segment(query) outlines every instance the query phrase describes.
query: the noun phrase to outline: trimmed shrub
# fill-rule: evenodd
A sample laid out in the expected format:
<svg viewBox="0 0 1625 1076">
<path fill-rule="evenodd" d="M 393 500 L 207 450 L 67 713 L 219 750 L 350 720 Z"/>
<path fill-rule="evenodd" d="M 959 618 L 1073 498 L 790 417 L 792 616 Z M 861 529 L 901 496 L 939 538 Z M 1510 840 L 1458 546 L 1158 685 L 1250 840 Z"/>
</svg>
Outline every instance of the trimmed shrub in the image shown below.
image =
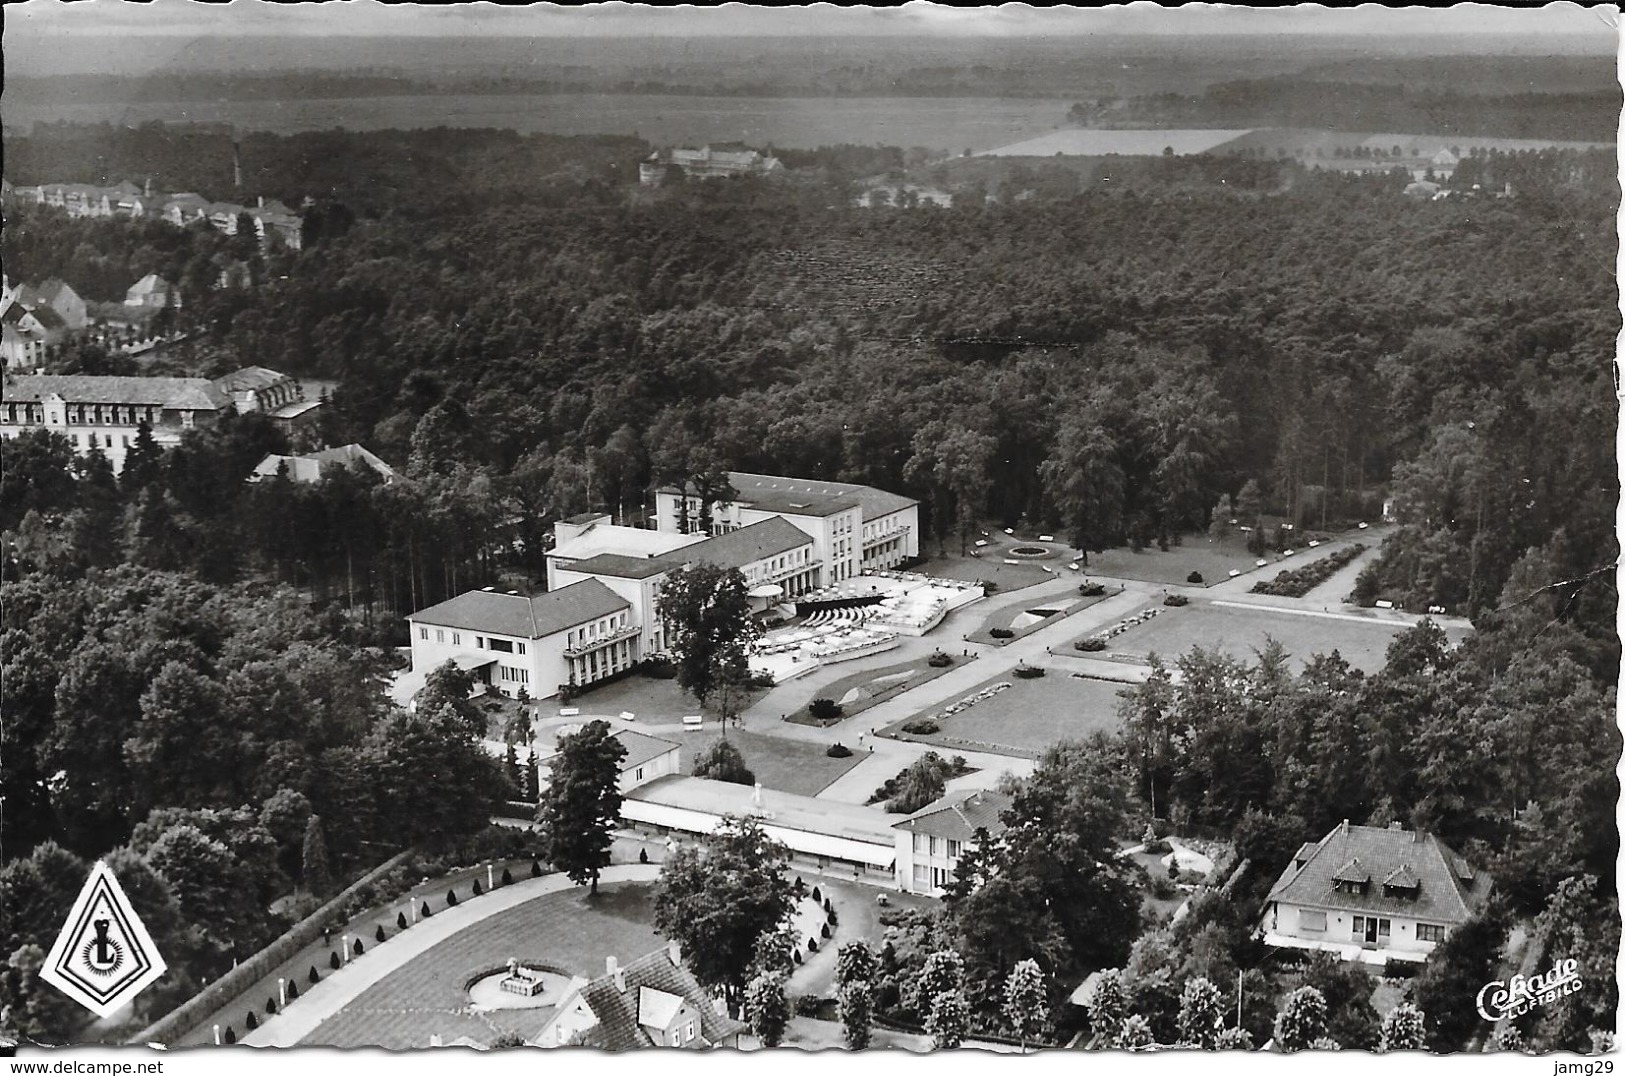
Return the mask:
<svg viewBox="0 0 1625 1076">
<path fill-rule="evenodd" d="M 1097 652 L 1105 650 L 1107 646 L 1106 640 L 1096 637 L 1092 637 L 1075 641 L 1073 645 L 1075 649 L 1081 652 Z"/>
<path fill-rule="evenodd" d="M 1100 596 L 1106 594 L 1106 588 L 1104 584 L 1097 582 L 1086 582 L 1079 585 L 1078 590 L 1079 595 L 1087 597 Z"/>
<path fill-rule="evenodd" d="M 906 724 L 901 727 L 903 732 L 914 735 L 930 735 L 940 732 L 940 725 L 932 719 L 920 719 Z"/>
<path fill-rule="evenodd" d="M 1046 673 L 1045 669 L 1040 667 L 1023 665 L 1018 665 L 1012 672 L 1015 677 L 1023 679 L 1031 679 L 1044 677 Z"/>
<path fill-rule="evenodd" d="M 227 1026 L 224 1030 L 223 1035 L 223 1041 L 234 1045 L 237 1041 L 237 1036 L 235 1030 L 231 1026 Z"/>
<path fill-rule="evenodd" d="M 249 1011 L 246 1016 L 245 1025 L 247 1029 L 252 1030 L 257 1028 L 259 1021 L 257 1016 L 253 1011 Z"/>
<path fill-rule="evenodd" d="M 483 888 L 477 877 L 473 880 L 472 889 L 472 895 L 477 896 L 483 894 Z"/>
<path fill-rule="evenodd" d="M 1176 895 L 1177 889 L 1172 879 L 1162 874 L 1155 874 L 1150 876 L 1149 889 L 1153 897 L 1160 900 L 1170 899 Z"/>
<path fill-rule="evenodd" d="M 809 952 L 817 952 L 819 947 L 817 939 L 809 939 L 808 944 Z"/>
<path fill-rule="evenodd" d="M 771 688 L 775 685 L 775 681 L 771 673 L 763 672 L 757 672 L 751 674 L 747 679 L 747 685 L 752 688 L 765 689 Z"/>
<path fill-rule="evenodd" d="M 826 913 L 833 910 L 833 906 L 832 899 L 826 896 L 823 901 L 823 907 Z"/>
<path fill-rule="evenodd" d="M 940 650 L 933 653 L 927 660 L 927 664 L 932 667 L 940 668 L 952 666 L 953 662 L 952 656 Z"/>
<path fill-rule="evenodd" d="M 507 886 L 513 884 L 514 880 L 510 869 L 505 867 L 500 877 L 500 885 Z"/>
<path fill-rule="evenodd" d="M 794 962 L 798 965 L 803 963 L 802 955 L 799 949 L 795 949 L 793 953 Z"/>
<path fill-rule="evenodd" d="M 676 672 L 675 666 L 668 660 L 661 658 L 650 658 L 640 663 L 637 670 L 644 676 L 656 679 L 667 680 L 675 678 Z"/>
<path fill-rule="evenodd" d="M 797 1016 L 812 1017 L 819 1013 L 822 1003 L 822 999 L 816 995 L 802 995 L 795 998 L 792 1008 Z"/>
<path fill-rule="evenodd" d="M 287 997 L 290 1001 L 296 999 L 299 995 L 297 984 L 296 980 L 289 980 L 286 987 Z"/>
<path fill-rule="evenodd" d="M 375 930 L 375 941 L 381 943 L 385 941 L 387 936 L 384 928 L 382 924 L 379 924 Z"/>
<path fill-rule="evenodd" d="M 836 911 L 833 908 L 827 911 L 826 920 L 832 926 L 838 925 L 838 916 Z"/>
<path fill-rule="evenodd" d="M 827 923 L 821 926 L 821 937 L 828 940 L 832 935 L 832 931 L 830 925 Z"/>
<path fill-rule="evenodd" d="M 829 747 L 826 751 L 826 756 L 832 758 L 846 758 L 851 756 L 853 752 L 842 744 L 837 742 Z"/>
<path fill-rule="evenodd" d="M 1275 596 L 1302 597 L 1358 557 L 1366 548 L 1363 544 L 1357 543 L 1330 555 L 1297 568 L 1281 572 L 1271 580 L 1258 582 L 1251 588 L 1251 592 Z M 1376 597 L 1373 579 L 1365 585 L 1373 603 Z M 1361 599 L 1367 595 L 1359 590 L 1365 574 L 1364 570 L 1356 583 L 1356 590 Z M 1369 604 L 1360 599 L 1358 604 Z"/>
<path fill-rule="evenodd" d="M 834 700 L 827 697 L 814 698 L 808 705 L 808 714 L 816 720 L 834 720 L 840 718 L 844 712 L 843 707 Z"/>
<path fill-rule="evenodd" d="M 1198 571 L 1192 571 L 1187 577 L 1187 583 L 1198 585 L 1203 584 L 1204 580 L 1202 574 Z"/>
<path fill-rule="evenodd" d="M 1189 600 L 1186 596 L 1179 594 L 1170 594 L 1165 596 L 1163 603 L 1164 606 L 1175 607 L 1182 607 L 1188 605 Z"/>
<path fill-rule="evenodd" d="M 357 938 L 353 945 L 353 953 L 357 956 L 361 955 L 364 951 L 364 945 L 361 939 Z"/>
<path fill-rule="evenodd" d="M 989 631 L 989 635 L 994 639 L 1007 640 L 1014 637 L 1014 631 L 1007 628 L 994 628 Z"/>
<path fill-rule="evenodd" d="M 342 960 L 338 953 L 335 952 L 330 954 L 329 964 L 331 969 L 338 970 L 342 965 Z"/>
<path fill-rule="evenodd" d="M 275 998 L 268 998 L 265 1007 L 265 1013 L 268 1015 L 274 1015 L 277 1011 L 277 1002 Z"/>
<path fill-rule="evenodd" d="M 429 903 L 425 901 L 422 907 L 421 914 L 422 918 L 426 919 L 432 917 L 432 909 Z"/>
<path fill-rule="evenodd" d="M 647 850 L 646 848 L 640 848 L 639 853 L 639 860 L 640 864 L 647 864 L 650 862 Z"/>
<path fill-rule="evenodd" d="M 314 985 L 320 981 L 320 977 L 319 973 L 314 965 L 310 966 L 307 978 L 310 983 Z"/>
<path fill-rule="evenodd" d="M 543 872 L 538 860 L 534 859 L 533 858 L 531 866 L 531 877 L 533 878 L 540 877 Z"/>
<path fill-rule="evenodd" d="M 448 890 L 446 901 L 447 907 L 457 907 L 458 901 L 454 890 Z"/>
<path fill-rule="evenodd" d="M 403 931 L 408 928 L 408 921 L 405 912 L 403 911 L 397 913 L 397 929 Z"/>
</svg>

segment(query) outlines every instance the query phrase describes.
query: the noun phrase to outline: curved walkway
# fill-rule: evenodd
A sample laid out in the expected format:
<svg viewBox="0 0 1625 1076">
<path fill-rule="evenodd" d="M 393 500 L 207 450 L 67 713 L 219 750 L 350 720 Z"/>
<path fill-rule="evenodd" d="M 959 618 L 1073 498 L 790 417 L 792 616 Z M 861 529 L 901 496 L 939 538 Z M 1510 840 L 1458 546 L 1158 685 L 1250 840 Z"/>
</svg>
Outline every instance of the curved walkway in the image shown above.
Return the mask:
<svg viewBox="0 0 1625 1076">
<path fill-rule="evenodd" d="M 420 956 L 475 923 L 536 898 L 575 887 L 565 874 L 551 874 L 523 880 L 442 911 L 374 949 L 369 949 L 315 985 L 288 1006 L 241 1040 L 250 1046 L 293 1047 L 358 996 L 415 957 Z M 600 882 L 655 882 L 661 869 L 656 863 L 605 867 Z"/>
</svg>

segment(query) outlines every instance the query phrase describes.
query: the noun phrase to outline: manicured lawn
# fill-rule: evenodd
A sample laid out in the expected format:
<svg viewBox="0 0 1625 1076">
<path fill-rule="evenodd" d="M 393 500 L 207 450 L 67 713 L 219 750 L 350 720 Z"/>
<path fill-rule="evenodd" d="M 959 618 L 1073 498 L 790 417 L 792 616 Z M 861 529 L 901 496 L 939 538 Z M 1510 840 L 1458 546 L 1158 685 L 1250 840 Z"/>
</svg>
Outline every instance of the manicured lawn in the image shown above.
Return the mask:
<svg viewBox="0 0 1625 1076">
<path fill-rule="evenodd" d="M 699 713 L 715 714 L 713 706 L 702 710 L 674 679 L 662 680 L 635 673 L 621 680 L 589 689 L 578 696 L 570 705 L 580 709 L 583 715 L 617 715 L 625 710 L 636 714 L 638 721 L 677 722 L 683 715 Z M 555 699 L 539 705 L 542 718 L 556 716 L 561 704 Z M 739 704 L 741 709 L 746 708 L 763 694 L 762 690 L 749 691 Z"/>
<path fill-rule="evenodd" d="M 1243 660 L 1253 661 L 1255 652 L 1264 648 L 1270 638 L 1280 641 L 1291 655 L 1293 667 L 1300 668 L 1313 655 L 1337 650 L 1349 664 L 1369 672 L 1382 667 L 1388 646 L 1407 626 L 1374 619 L 1362 622 L 1211 605 L 1199 599 L 1184 608 L 1164 609 L 1160 615 L 1112 639 L 1105 654 L 1120 656 L 1144 656 L 1154 652 L 1170 665 L 1194 646 L 1221 650 Z M 1453 642 L 1464 637 L 1468 629 L 1452 628 L 1447 630 Z"/>
<path fill-rule="evenodd" d="M 969 749 L 1035 758 L 1043 749 L 1059 740 L 1081 738 L 1096 730 L 1117 728 L 1118 694 L 1125 685 L 1072 675 L 1061 669 L 1051 668 L 1043 678 L 1026 680 L 1007 675 L 977 686 L 960 697 L 967 697 L 996 682 L 1008 682 L 1013 686 L 945 719 L 937 718 L 941 731 L 926 737 L 902 733 L 902 725 L 937 713 L 922 714 L 887 727 L 881 734 L 937 745 L 943 753 Z"/>
<path fill-rule="evenodd" d="M 503 1030 L 537 1031 L 546 1016 L 546 1010 L 521 1010 L 480 1014 L 468 1013 L 467 981 L 482 971 L 503 966 L 510 958 L 552 966 L 567 973 L 593 977 L 604 973 L 605 957 L 612 955 L 624 963 L 660 948 L 666 941 L 653 930 L 652 886 L 635 882 L 601 886 L 598 898 L 589 900 L 585 888 L 547 895 L 478 922 L 391 973 L 318 1028 L 300 1044 L 393 1049 L 423 1048 L 434 1033 L 449 1041 L 463 1034 L 488 1042 Z"/>
<path fill-rule="evenodd" d="M 954 655 L 953 664 L 935 668 L 924 658 L 871 670 L 865 670 L 835 681 L 819 690 L 818 696 L 832 699 L 840 703 L 843 709 L 841 720 L 859 713 L 904 691 L 921 685 L 948 671 L 965 659 Z M 823 727 L 833 723 L 813 719 L 805 706 L 788 716 L 787 720 L 795 723 Z"/>
<path fill-rule="evenodd" d="M 1058 558 L 1011 565 L 1003 565 L 1001 556 L 995 551 L 985 551 L 981 557 L 959 556 L 956 540 L 950 543 L 948 555 L 940 557 L 932 556 L 923 563 L 908 569 L 923 575 L 949 579 L 990 582 L 996 586 L 995 594 L 1012 592 L 1055 578 L 1037 565 L 1043 564 L 1055 571 L 1064 571 L 1064 564 L 1068 562 Z M 1019 544 L 999 534 L 999 537 L 1010 544 Z"/>
<path fill-rule="evenodd" d="M 738 729 L 729 729 L 726 738 L 736 746 L 759 782 L 766 788 L 808 796 L 814 795 L 861 761 L 867 753 L 856 752 L 848 758 L 831 758 L 826 755 L 826 745 L 786 739 Z M 683 746 L 682 757 L 683 772 L 690 774 L 696 754 L 722 738 L 722 729 L 713 721 L 701 730 L 669 734 L 668 738 L 679 739 Z"/>
<path fill-rule="evenodd" d="M 1055 623 L 1121 592 L 1121 588 L 1109 588 L 1108 594 L 1083 597 L 1074 592 L 1043 599 L 1011 602 L 991 612 L 984 620 L 979 628 L 968 635 L 969 641 L 1002 646 Z M 1051 610 L 1055 614 L 1023 627 L 1015 627 L 1014 620 L 1033 609 Z M 1013 630 L 1011 638 L 996 638 L 990 634 L 994 628 Z"/>
<path fill-rule="evenodd" d="M 1245 535 L 1234 534 L 1220 541 L 1213 541 L 1204 534 L 1185 535 L 1182 545 L 1172 546 L 1166 554 L 1153 545 L 1137 553 L 1124 546 L 1089 555 L 1086 572 L 1091 575 L 1133 579 L 1160 584 L 1187 586 L 1191 571 L 1201 572 L 1203 586 L 1226 580 L 1231 569 L 1245 573 L 1259 570 L 1254 567 L 1257 558 L 1245 549 Z"/>
</svg>

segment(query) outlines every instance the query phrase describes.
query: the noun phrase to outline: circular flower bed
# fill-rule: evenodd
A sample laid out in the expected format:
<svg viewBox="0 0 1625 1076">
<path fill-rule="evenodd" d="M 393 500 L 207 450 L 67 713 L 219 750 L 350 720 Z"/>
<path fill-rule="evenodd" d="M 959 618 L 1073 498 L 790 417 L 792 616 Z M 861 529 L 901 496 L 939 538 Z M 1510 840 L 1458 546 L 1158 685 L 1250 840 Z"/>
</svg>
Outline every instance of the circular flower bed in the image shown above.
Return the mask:
<svg viewBox="0 0 1625 1076">
<path fill-rule="evenodd" d="M 1052 556 L 1051 550 L 1047 547 L 1035 545 L 1019 545 L 1010 548 L 1007 552 L 1010 556 L 1015 557 L 1038 558 Z"/>
</svg>

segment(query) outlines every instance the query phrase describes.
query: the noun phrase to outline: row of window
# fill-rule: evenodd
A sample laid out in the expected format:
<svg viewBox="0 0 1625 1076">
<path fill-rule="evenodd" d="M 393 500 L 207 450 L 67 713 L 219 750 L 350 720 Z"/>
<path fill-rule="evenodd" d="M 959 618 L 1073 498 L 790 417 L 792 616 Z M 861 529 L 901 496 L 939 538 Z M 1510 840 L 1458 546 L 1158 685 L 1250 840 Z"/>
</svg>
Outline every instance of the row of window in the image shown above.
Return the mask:
<svg viewBox="0 0 1625 1076">
<path fill-rule="evenodd" d="M 522 668 L 499 665 L 499 677 L 501 681 L 518 684 L 530 684 L 528 670 Z"/>
<path fill-rule="evenodd" d="M 141 420 L 156 425 L 162 409 L 149 406 L 85 404 L 67 404 L 61 417 L 67 425 L 121 425 L 136 426 Z M 6 403 L 5 417 L 8 423 L 36 423 L 43 420 L 43 408 L 39 403 Z M 53 412 L 52 419 L 58 418 L 57 413 Z"/>
<path fill-rule="evenodd" d="M 915 833 L 913 843 L 914 851 L 922 855 L 941 856 L 945 855 L 950 859 L 959 857 L 962 853 L 963 844 L 959 840 L 942 838 L 922 833 Z"/>
<path fill-rule="evenodd" d="M 602 650 L 593 650 L 579 657 L 570 659 L 571 669 L 577 684 L 585 684 L 628 668 L 632 662 L 632 639 L 627 639 Z"/>
<path fill-rule="evenodd" d="M 627 628 L 629 621 L 629 613 L 625 610 L 576 629 L 567 632 L 566 649 L 574 649 L 579 645 L 584 645 L 596 639 L 614 634 Z"/>
<path fill-rule="evenodd" d="M 523 642 L 516 642 L 509 640 L 475 636 L 475 646 L 479 649 L 485 649 L 505 653 L 527 654 L 527 644 Z M 449 641 L 451 645 L 458 646 L 462 645 L 462 636 L 461 632 L 437 628 L 432 630 L 434 643 L 444 645 Z M 420 641 L 430 641 L 431 629 L 420 625 L 419 635 Z"/>
<path fill-rule="evenodd" d="M 1351 935 L 1355 941 L 1369 940 L 1371 933 L 1378 939 L 1391 937 L 1392 928 L 1391 919 L 1382 917 L 1352 916 Z M 1306 931 L 1321 932 L 1328 930 L 1327 913 L 1323 911 L 1304 910 L 1299 911 L 1299 928 Z M 1448 929 L 1441 925 L 1418 923 L 1416 927 L 1416 940 L 1422 942 L 1439 942 L 1444 940 Z"/>
</svg>

